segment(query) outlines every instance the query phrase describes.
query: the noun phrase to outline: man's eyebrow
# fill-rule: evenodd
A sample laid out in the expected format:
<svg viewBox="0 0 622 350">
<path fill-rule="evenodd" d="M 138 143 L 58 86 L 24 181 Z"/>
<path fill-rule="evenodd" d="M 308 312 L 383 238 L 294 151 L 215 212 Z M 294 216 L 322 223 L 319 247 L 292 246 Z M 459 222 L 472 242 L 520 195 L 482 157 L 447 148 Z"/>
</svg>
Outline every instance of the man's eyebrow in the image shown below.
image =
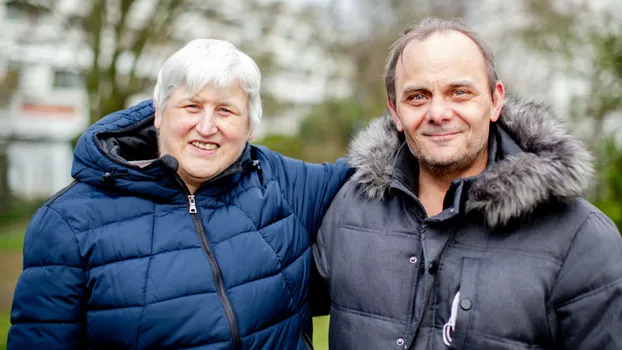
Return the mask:
<svg viewBox="0 0 622 350">
<path fill-rule="evenodd" d="M 406 94 L 423 91 L 428 91 L 428 89 L 423 86 L 419 85 L 407 85 L 402 89 L 401 93 L 404 94 Z"/>
</svg>

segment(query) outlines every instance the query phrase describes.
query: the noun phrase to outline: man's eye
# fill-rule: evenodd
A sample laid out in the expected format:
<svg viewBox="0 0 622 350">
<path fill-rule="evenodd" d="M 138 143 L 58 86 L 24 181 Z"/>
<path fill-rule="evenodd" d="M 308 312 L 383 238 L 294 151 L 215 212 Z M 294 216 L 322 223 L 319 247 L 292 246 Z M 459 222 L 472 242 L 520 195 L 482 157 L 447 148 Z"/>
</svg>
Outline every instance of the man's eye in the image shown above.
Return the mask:
<svg viewBox="0 0 622 350">
<path fill-rule="evenodd" d="M 408 97 L 408 100 L 413 101 L 422 101 L 426 99 L 425 95 L 421 94 L 413 94 Z"/>
<path fill-rule="evenodd" d="M 230 110 L 226 108 L 222 107 L 218 109 L 221 114 L 231 114 L 234 113 Z"/>
<path fill-rule="evenodd" d="M 468 92 L 464 90 L 456 90 L 455 92 L 454 90 L 454 95 L 457 96 L 464 96 L 468 94 Z"/>
</svg>

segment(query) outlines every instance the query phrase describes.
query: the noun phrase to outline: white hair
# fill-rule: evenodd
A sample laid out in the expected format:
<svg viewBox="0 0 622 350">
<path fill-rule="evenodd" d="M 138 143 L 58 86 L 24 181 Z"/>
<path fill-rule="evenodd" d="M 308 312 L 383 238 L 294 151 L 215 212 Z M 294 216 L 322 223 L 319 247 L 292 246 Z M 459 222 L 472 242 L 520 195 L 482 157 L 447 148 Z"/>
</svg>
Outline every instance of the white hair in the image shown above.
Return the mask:
<svg viewBox="0 0 622 350">
<path fill-rule="evenodd" d="M 262 116 L 262 106 L 260 94 L 261 74 L 255 61 L 228 41 L 211 39 L 197 39 L 191 41 L 167 59 L 159 71 L 154 91 L 154 103 L 157 107 L 156 118 L 160 118 L 170 96 L 174 90 L 180 87 L 184 87 L 193 95 L 208 85 L 218 88 L 228 88 L 237 83 L 248 95 L 248 104 L 247 108 L 249 113 L 251 130 L 258 124 Z"/>
</svg>

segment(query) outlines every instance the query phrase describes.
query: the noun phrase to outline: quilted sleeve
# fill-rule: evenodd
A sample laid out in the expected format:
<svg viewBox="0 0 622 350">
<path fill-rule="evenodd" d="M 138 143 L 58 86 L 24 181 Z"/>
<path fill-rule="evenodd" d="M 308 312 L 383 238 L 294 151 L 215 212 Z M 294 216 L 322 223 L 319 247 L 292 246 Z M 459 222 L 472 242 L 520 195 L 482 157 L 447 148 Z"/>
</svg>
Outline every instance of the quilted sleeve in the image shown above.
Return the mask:
<svg viewBox="0 0 622 350">
<path fill-rule="evenodd" d="M 311 240 L 315 240 L 322 219 L 331 202 L 341 187 L 349 178 L 353 172 L 347 163 L 345 159 L 340 159 L 333 164 L 329 163 L 317 164 L 305 162 L 278 155 L 279 180 L 282 184 L 290 204 L 294 206 L 294 210 L 311 235 Z"/>
<path fill-rule="evenodd" d="M 567 254 L 553 290 L 554 318 L 558 322 L 550 322 L 557 325 L 557 329 L 553 331 L 557 339 L 557 347 L 565 349 L 583 350 L 594 349 L 607 350 L 622 349 L 622 239 L 614 224 L 603 213 L 595 213 L 590 215 L 581 228 L 576 234 Z"/>
<path fill-rule="evenodd" d="M 74 233 L 60 214 L 47 205 L 38 210 L 27 229 L 24 244 L 24 253 L 23 270 L 16 285 L 11 315 L 11 325 L 6 346 L 9 350 L 26 349 L 81 349 L 86 348 L 84 341 L 86 279 Z"/>
</svg>

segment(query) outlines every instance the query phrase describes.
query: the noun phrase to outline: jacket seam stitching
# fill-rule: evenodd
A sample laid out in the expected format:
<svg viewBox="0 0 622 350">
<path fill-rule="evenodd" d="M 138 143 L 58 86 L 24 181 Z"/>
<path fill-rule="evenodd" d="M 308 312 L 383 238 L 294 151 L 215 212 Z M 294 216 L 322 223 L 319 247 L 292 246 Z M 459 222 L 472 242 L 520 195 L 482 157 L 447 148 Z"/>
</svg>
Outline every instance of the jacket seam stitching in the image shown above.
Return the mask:
<svg viewBox="0 0 622 350">
<path fill-rule="evenodd" d="M 64 264 L 55 263 L 49 264 L 41 263 L 43 264 L 36 264 L 28 265 L 28 266 L 24 268 L 22 272 L 31 269 L 35 268 L 52 267 L 61 267 L 68 268 L 79 269 L 84 271 L 83 267 L 79 266 Z"/>
<path fill-rule="evenodd" d="M 406 238 L 412 238 L 413 236 L 417 237 L 421 237 L 421 234 L 417 232 L 407 232 L 391 230 L 382 229 L 371 229 L 363 227 L 359 227 L 351 224 L 345 224 L 339 223 L 337 228 L 341 228 L 350 230 L 355 231 L 360 231 L 367 234 L 377 234 L 391 236 L 398 236 Z"/>
<path fill-rule="evenodd" d="M 113 221 L 102 223 L 100 223 L 100 225 L 83 230 L 79 230 L 78 233 L 83 234 L 87 232 L 103 228 L 110 225 L 116 225 L 121 223 L 135 220 L 148 216 L 153 215 L 153 212 L 148 212 L 141 214 L 132 216 L 124 219 Z"/>
<path fill-rule="evenodd" d="M 283 192 L 283 189 L 278 182 L 276 182 L 279 186 L 279 191 L 284 202 L 288 208 L 291 212 L 295 220 L 302 228 L 304 232 L 307 236 L 311 240 L 310 234 L 307 228 L 302 222 L 289 202 Z M 287 282 L 287 280 L 283 274 L 285 267 L 279 270 L 279 274 L 283 277 L 286 283 L 288 290 L 290 294 L 290 299 L 293 305 L 295 305 L 293 297 L 294 296 Z M 308 249 L 313 245 L 311 244 L 306 248 L 305 248 L 301 254 L 295 259 L 286 266 L 293 264 L 297 260 L 301 258 Z M 263 234 L 262 237 L 263 240 Z"/>
<path fill-rule="evenodd" d="M 288 315 L 284 318 L 275 322 L 275 323 L 268 324 L 266 327 L 258 329 L 253 331 L 249 334 L 243 337 L 243 338 L 248 336 L 251 335 L 256 334 L 268 329 L 276 326 L 294 317 L 299 313 L 301 308 L 300 309 L 296 311 L 292 314 Z M 206 346 L 207 345 L 211 345 L 219 343 L 223 343 L 230 342 L 230 340 L 222 340 L 224 341 L 219 341 L 197 344 L 199 345 L 192 345 L 188 347 L 179 347 L 179 349 L 183 349 L 185 350 L 189 349 L 193 349 Z"/>
<path fill-rule="evenodd" d="M 85 263 L 81 253 L 79 241 L 74 230 L 64 216 L 60 214 L 57 210 L 48 205 L 47 208 L 53 212 L 56 213 L 69 229 L 74 239 L 76 246 L 78 256 L 80 263 L 80 268 L 79 268 L 82 272 L 82 277 L 84 280 L 84 288 L 86 293 L 87 273 L 85 267 Z M 78 325 L 82 328 L 80 331 L 80 335 L 77 340 L 77 341 L 81 343 L 85 341 L 86 333 L 85 335 L 84 325 L 86 322 L 86 315 L 85 313 L 80 316 L 78 321 L 72 324 Z M 85 306 L 82 299 L 79 307 L 81 308 Z M 70 266 L 68 266 L 74 268 L 76 267 Z"/>
<path fill-rule="evenodd" d="M 203 249 L 199 246 L 193 246 L 191 247 L 187 247 L 169 250 L 164 251 L 153 254 L 152 253 L 142 256 L 128 257 L 128 258 L 105 262 L 100 264 L 89 266 L 87 270 L 93 270 L 98 268 L 115 264 L 128 261 L 151 258 L 158 255 L 187 250 L 198 249 Z"/>
<path fill-rule="evenodd" d="M 364 317 L 386 321 L 401 325 L 403 321 L 399 320 L 386 316 L 379 315 L 354 309 L 336 304 L 337 303 L 333 302 L 331 307 L 342 312 L 349 313 Z"/>
<path fill-rule="evenodd" d="M 518 255 L 521 255 L 536 258 L 547 261 L 552 262 L 560 266 L 563 264 L 562 260 L 542 254 L 536 254 L 526 251 L 519 249 L 508 249 L 489 247 L 483 247 L 462 243 L 455 243 L 451 245 L 454 247 L 470 249 L 482 251 L 493 251 L 510 253 L 514 253 Z"/>
<path fill-rule="evenodd" d="M 566 252 L 565 253 L 558 271 L 557 271 L 553 285 L 551 289 L 551 296 L 553 295 L 557 287 L 559 276 L 564 267 L 569 254 L 579 233 L 588 222 L 590 218 L 593 214 L 586 215 L 586 217 L 576 230 Z M 552 330 L 551 323 L 548 316 L 545 319 L 547 324 L 548 332 L 552 339 L 556 339 L 556 337 Z M 551 302 L 547 303 L 547 316 L 550 311 L 556 311 L 555 305 L 551 305 L 552 299 Z"/>
<path fill-rule="evenodd" d="M 475 330 L 470 332 L 472 336 L 480 337 L 484 338 L 501 343 L 507 344 L 527 346 L 536 345 L 534 344 L 525 342 L 511 338 L 505 338 L 498 336 L 483 333 Z M 438 331 L 444 328 L 441 326 L 435 325 L 433 326 L 427 326 L 427 328 L 431 328 Z"/>
<path fill-rule="evenodd" d="M 79 183 L 79 181 L 75 179 L 72 182 L 59 191 L 49 198 L 48 199 L 44 204 L 45 205 L 50 207 L 53 203 Z"/>
<path fill-rule="evenodd" d="M 139 345 L 139 342 L 143 319 L 146 307 L 146 293 L 147 286 L 150 269 L 153 258 L 153 245 L 155 225 L 156 215 L 153 215 L 152 218 L 151 242 L 150 243 L 150 254 L 145 275 L 145 279 L 143 291 L 143 304 L 145 304 L 145 307 L 142 308 L 137 331 L 135 348 L 138 349 Z M 153 205 L 154 210 L 153 211 L 155 214 L 155 202 Z"/>
<path fill-rule="evenodd" d="M 13 324 L 13 326 L 22 325 L 37 325 L 44 324 L 49 325 L 70 326 L 80 325 L 83 323 L 80 321 L 73 321 L 75 322 L 69 321 L 36 321 L 38 322 L 21 321 L 15 320 Z"/>
<path fill-rule="evenodd" d="M 231 205 L 239 209 L 247 218 L 251 223 L 253 225 L 254 231 L 258 232 L 258 233 L 266 245 L 268 245 L 274 253 L 277 260 L 279 264 L 278 274 L 282 277 L 285 282 L 286 287 L 289 294 L 289 298 L 293 308 L 295 304 L 294 302 L 292 289 L 287 279 L 283 273 L 284 269 L 294 262 L 306 252 L 307 248 L 298 256 L 291 262 L 285 266 L 284 265 L 282 260 L 272 245 L 268 243 L 262 232 L 262 230 L 258 229 L 255 223 L 248 215 L 248 214 L 235 204 L 232 203 Z M 290 215 L 283 218 L 284 219 L 290 216 L 294 216 L 295 218 L 295 213 L 293 211 Z"/>
<path fill-rule="evenodd" d="M 567 306 L 577 302 L 594 295 L 608 289 L 613 288 L 617 286 L 622 284 L 622 278 L 619 278 L 611 283 L 589 291 L 585 292 L 578 296 L 570 300 L 564 302 L 558 305 L 553 306 L 556 310 Z"/>
<path fill-rule="evenodd" d="M 320 214 L 323 208 L 324 213 L 327 211 L 330 205 L 330 201 L 326 206 L 323 205 L 325 201 L 327 193 L 331 184 L 331 181 L 337 171 L 334 168 L 330 169 L 326 166 L 324 166 L 324 182 L 321 188 L 320 200 L 313 213 L 313 219 L 310 223 L 310 227 L 315 229 L 316 235 L 315 239 L 317 239 L 317 231 L 321 223 L 322 218 Z M 308 168 L 305 168 L 305 181 L 308 176 Z M 334 194 L 338 193 L 338 189 Z M 311 239 L 310 232 L 309 233 L 310 240 Z M 343 185 L 343 180 L 340 184 Z M 338 187 L 341 188 L 341 186 Z"/>
<path fill-rule="evenodd" d="M 275 178 L 271 179 L 270 182 L 275 182 L 278 187 L 279 192 L 285 204 L 287 204 L 288 208 L 291 212 L 295 218 L 296 220 L 304 230 L 306 234 L 310 237 L 310 234 L 307 228 L 304 224 L 296 214 L 296 212 L 291 204 L 288 200 L 284 193 L 284 190 L 279 181 L 278 174 L 275 174 Z M 283 162 L 282 158 L 280 161 Z"/>
<path fill-rule="evenodd" d="M 144 308 L 148 306 L 155 305 L 161 303 L 183 298 L 191 297 L 206 294 L 214 294 L 218 292 L 211 290 L 205 290 L 207 291 L 194 292 L 182 295 L 167 298 L 148 303 L 141 304 L 120 306 L 116 307 L 112 306 L 108 306 L 95 309 L 90 309 L 86 312 L 93 313 L 102 312 L 116 310 L 134 308 Z M 264 276 L 241 283 L 231 287 L 231 289 L 235 288 L 267 278 L 276 276 L 280 273 L 275 271 L 275 273 Z"/>
<path fill-rule="evenodd" d="M 67 226 L 72 234 L 73 237 L 76 244 L 77 249 L 80 262 L 80 267 L 83 271 L 83 273 L 86 280 L 85 266 L 85 263 L 82 256 L 78 239 L 74 230 L 68 222 L 63 215 L 62 215 L 55 209 L 50 206 L 47 206 L 48 209 L 57 214 L 60 218 Z M 67 266 L 72 267 L 76 267 L 74 266 L 59 264 L 53 264 L 56 265 Z"/>
</svg>

